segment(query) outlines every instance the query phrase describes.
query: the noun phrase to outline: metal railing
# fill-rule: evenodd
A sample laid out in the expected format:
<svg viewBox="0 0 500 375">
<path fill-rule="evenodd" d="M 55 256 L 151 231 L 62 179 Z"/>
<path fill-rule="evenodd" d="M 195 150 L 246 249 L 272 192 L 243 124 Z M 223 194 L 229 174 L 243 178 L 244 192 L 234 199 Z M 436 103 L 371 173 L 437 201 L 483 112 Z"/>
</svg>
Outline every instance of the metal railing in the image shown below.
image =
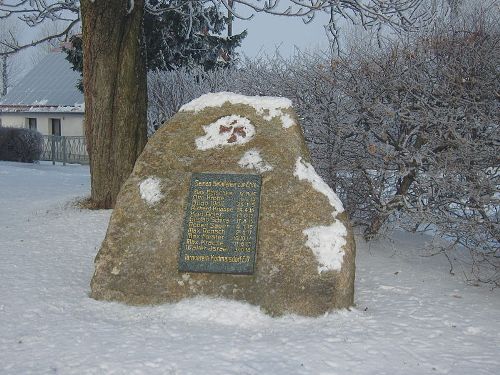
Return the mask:
<svg viewBox="0 0 500 375">
<path fill-rule="evenodd" d="M 43 151 L 42 153 L 41 160 L 52 161 L 54 165 L 56 161 L 64 164 L 69 163 L 88 164 L 89 163 L 89 159 L 86 148 L 85 136 L 64 136 L 44 135 Z"/>
</svg>

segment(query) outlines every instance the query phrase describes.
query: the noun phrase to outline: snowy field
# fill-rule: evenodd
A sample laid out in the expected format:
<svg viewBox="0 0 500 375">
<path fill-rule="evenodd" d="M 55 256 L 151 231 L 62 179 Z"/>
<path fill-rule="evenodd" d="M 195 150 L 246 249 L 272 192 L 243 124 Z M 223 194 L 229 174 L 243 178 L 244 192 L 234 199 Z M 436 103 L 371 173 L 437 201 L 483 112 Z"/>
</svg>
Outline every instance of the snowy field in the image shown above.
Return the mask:
<svg viewBox="0 0 500 375">
<path fill-rule="evenodd" d="M 0 162 L 0 374 L 360 374 L 500 374 L 500 291 L 466 285 L 459 276 L 451 276 L 444 258 L 419 256 L 425 238 L 399 235 L 393 242 L 372 243 L 370 247 L 358 239 L 356 307 L 350 311 L 340 311 L 315 319 L 291 316 L 274 319 L 262 314 L 257 307 L 241 303 L 201 298 L 170 305 L 151 307 L 132 307 L 114 303 L 98 302 L 88 297 L 89 284 L 93 271 L 93 259 L 105 234 L 110 212 L 80 210 L 71 205 L 74 200 L 89 194 L 89 167 L 37 165 Z"/>
</svg>

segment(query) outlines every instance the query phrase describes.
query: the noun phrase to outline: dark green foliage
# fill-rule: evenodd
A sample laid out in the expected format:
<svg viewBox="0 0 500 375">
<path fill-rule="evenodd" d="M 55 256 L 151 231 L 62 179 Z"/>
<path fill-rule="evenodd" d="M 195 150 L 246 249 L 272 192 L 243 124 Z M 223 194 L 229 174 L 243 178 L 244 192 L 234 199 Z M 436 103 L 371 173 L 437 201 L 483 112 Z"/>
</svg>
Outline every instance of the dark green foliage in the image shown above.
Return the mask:
<svg viewBox="0 0 500 375">
<path fill-rule="evenodd" d="M 26 162 L 30 163 L 39 160 L 43 150 L 43 136 L 38 132 L 33 130 L 21 128 L 0 128 L 0 160 L 7 161 Z"/>
<path fill-rule="evenodd" d="M 145 11 L 144 22 L 144 34 L 147 53 L 147 69 L 164 71 L 184 67 L 201 66 L 205 70 L 230 66 L 235 60 L 236 55 L 234 51 L 247 35 L 246 31 L 230 37 L 221 36 L 225 29 L 228 21 L 215 5 L 206 7 L 202 3 L 194 2 L 182 6 L 174 10 L 166 11 L 159 14 L 152 14 Z M 76 35 L 71 38 L 72 48 L 64 48 L 67 55 L 66 59 L 72 64 L 75 71 L 82 72 L 83 68 L 83 52 L 81 35 Z M 77 84 L 78 90 L 83 91 L 82 79 Z"/>
<path fill-rule="evenodd" d="M 164 12 L 159 15 L 145 14 L 144 24 L 147 52 L 147 61 L 148 69 L 171 70 L 183 66 L 201 65 L 207 70 L 217 67 L 228 67 L 234 59 L 234 49 L 239 46 L 246 35 L 246 30 L 242 33 L 228 38 L 221 36 L 226 26 L 227 20 L 216 6 L 206 7 L 199 3 L 193 2 L 189 10 L 188 5 L 184 5 L 180 9 Z"/>
<path fill-rule="evenodd" d="M 83 69 L 83 55 L 82 40 L 80 35 L 76 35 L 71 37 L 70 41 L 73 47 L 69 49 L 64 49 L 67 55 L 66 59 L 73 65 L 73 70 L 82 73 Z M 83 93 L 83 83 L 81 77 L 77 84 L 77 88 Z"/>
</svg>

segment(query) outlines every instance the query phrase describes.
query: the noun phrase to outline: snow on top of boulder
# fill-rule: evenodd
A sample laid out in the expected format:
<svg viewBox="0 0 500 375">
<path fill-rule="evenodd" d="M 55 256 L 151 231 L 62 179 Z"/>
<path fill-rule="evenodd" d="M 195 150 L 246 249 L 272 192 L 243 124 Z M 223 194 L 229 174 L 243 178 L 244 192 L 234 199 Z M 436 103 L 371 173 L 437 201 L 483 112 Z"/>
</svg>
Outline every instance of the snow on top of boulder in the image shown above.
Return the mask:
<svg viewBox="0 0 500 375">
<path fill-rule="evenodd" d="M 160 201 L 163 197 L 163 194 L 161 193 L 160 180 L 154 177 L 149 177 L 142 181 L 139 185 L 140 194 L 142 199 L 146 201 L 149 205 L 153 205 Z"/>
<path fill-rule="evenodd" d="M 294 174 L 300 180 L 305 180 L 309 181 L 312 185 L 314 189 L 323 194 L 327 197 L 331 206 L 335 209 L 337 213 L 342 213 L 344 210 L 342 203 L 336 194 L 324 180 L 318 175 L 313 166 L 309 163 L 303 161 L 301 157 L 299 157 L 296 162 Z"/>
<path fill-rule="evenodd" d="M 211 93 L 205 94 L 184 105 L 180 109 L 180 111 L 192 111 L 197 112 L 209 107 L 219 107 L 228 102 L 231 104 L 242 104 L 251 106 L 261 115 L 268 121 L 275 117 L 280 117 L 283 128 L 288 128 L 295 125 L 295 121 L 288 115 L 283 113 L 281 110 L 292 107 L 292 102 L 290 99 L 281 97 L 259 96 L 249 96 L 228 92 L 220 92 L 218 93 Z"/>
<path fill-rule="evenodd" d="M 245 104 L 251 106 L 257 110 L 274 110 L 282 108 L 288 108 L 292 106 L 291 100 L 286 98 L 280 97 L 258 96 L 247 96 L 230 92 L 220 92 L 218 93 L 211 93 L 205 94 L 184 105 L 180 109 L 180 111 L 193 111 L 197 112 L 208 107 L 219 107 L 228 102 L 232 104 Z"/>
<path fill-rule="evenodd" d="M 261 156 L 259 150 L 253 149 L 246 152 L 243 156 L 237 163 L 243 168 L 254 169 L 260 173 L 266 172 L 271 170 L 274 168 L 270 164 L 264 161 Z"/>
<path fill-rule="evenodd" d="M 237 115 L 233 115 L 220 118 L 215 122 L 205 126 L 203 128 L 206 134 L 204 136 L 200 137 L 195 140 L 196 145 L 199 150 L 206 150 L 219 147 L 239 145 L 248 142 L 255 134 L 255 128 L 248 119 Z"/>
<path fill-rule="evenodd" d="M 304 161 L 299 157 L 296 162 L 294 174 L 299 180 L 305 180 L 311 183 L 313 188 L 327 197 L 331 206 L 335 209 L 332 213 L 335 222 L 328 226 L 318 226 L 305 229 L 303 232 L 307 237 L 306 245 L 313 251 L 319 264 L 318 269 L 318 273 L 331 270 L 339 271 L 341 269 L 344 255 L 343 247 L 346 243 L 347 230 L 343 223 L 339 220 L 335 219 L 337 214 L 344 211 L 343 205 L 338 197 L 335 193 L 324 181 L 317 173 L 312 165 Z"/>
</svg>

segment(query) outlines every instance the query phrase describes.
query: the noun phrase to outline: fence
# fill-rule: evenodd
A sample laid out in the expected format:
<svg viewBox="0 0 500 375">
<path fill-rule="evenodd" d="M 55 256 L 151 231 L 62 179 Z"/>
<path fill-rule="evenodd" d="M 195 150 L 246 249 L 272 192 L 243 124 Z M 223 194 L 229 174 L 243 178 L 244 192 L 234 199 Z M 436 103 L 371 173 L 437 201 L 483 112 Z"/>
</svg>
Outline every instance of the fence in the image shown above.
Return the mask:
<svg viewBox="0 0 500 375">
<path fill-rule="evenodd" d="M 79 136 L 58 136 L 49 135 L 43 136 L 44 140 L 43 149 L 41 160 L 46 160 L 54 162 L 62 162 L 64 166 L 67 163 L 89 164 L 89 159 L 86 148 L 85 137 Z"/>
</svg>

